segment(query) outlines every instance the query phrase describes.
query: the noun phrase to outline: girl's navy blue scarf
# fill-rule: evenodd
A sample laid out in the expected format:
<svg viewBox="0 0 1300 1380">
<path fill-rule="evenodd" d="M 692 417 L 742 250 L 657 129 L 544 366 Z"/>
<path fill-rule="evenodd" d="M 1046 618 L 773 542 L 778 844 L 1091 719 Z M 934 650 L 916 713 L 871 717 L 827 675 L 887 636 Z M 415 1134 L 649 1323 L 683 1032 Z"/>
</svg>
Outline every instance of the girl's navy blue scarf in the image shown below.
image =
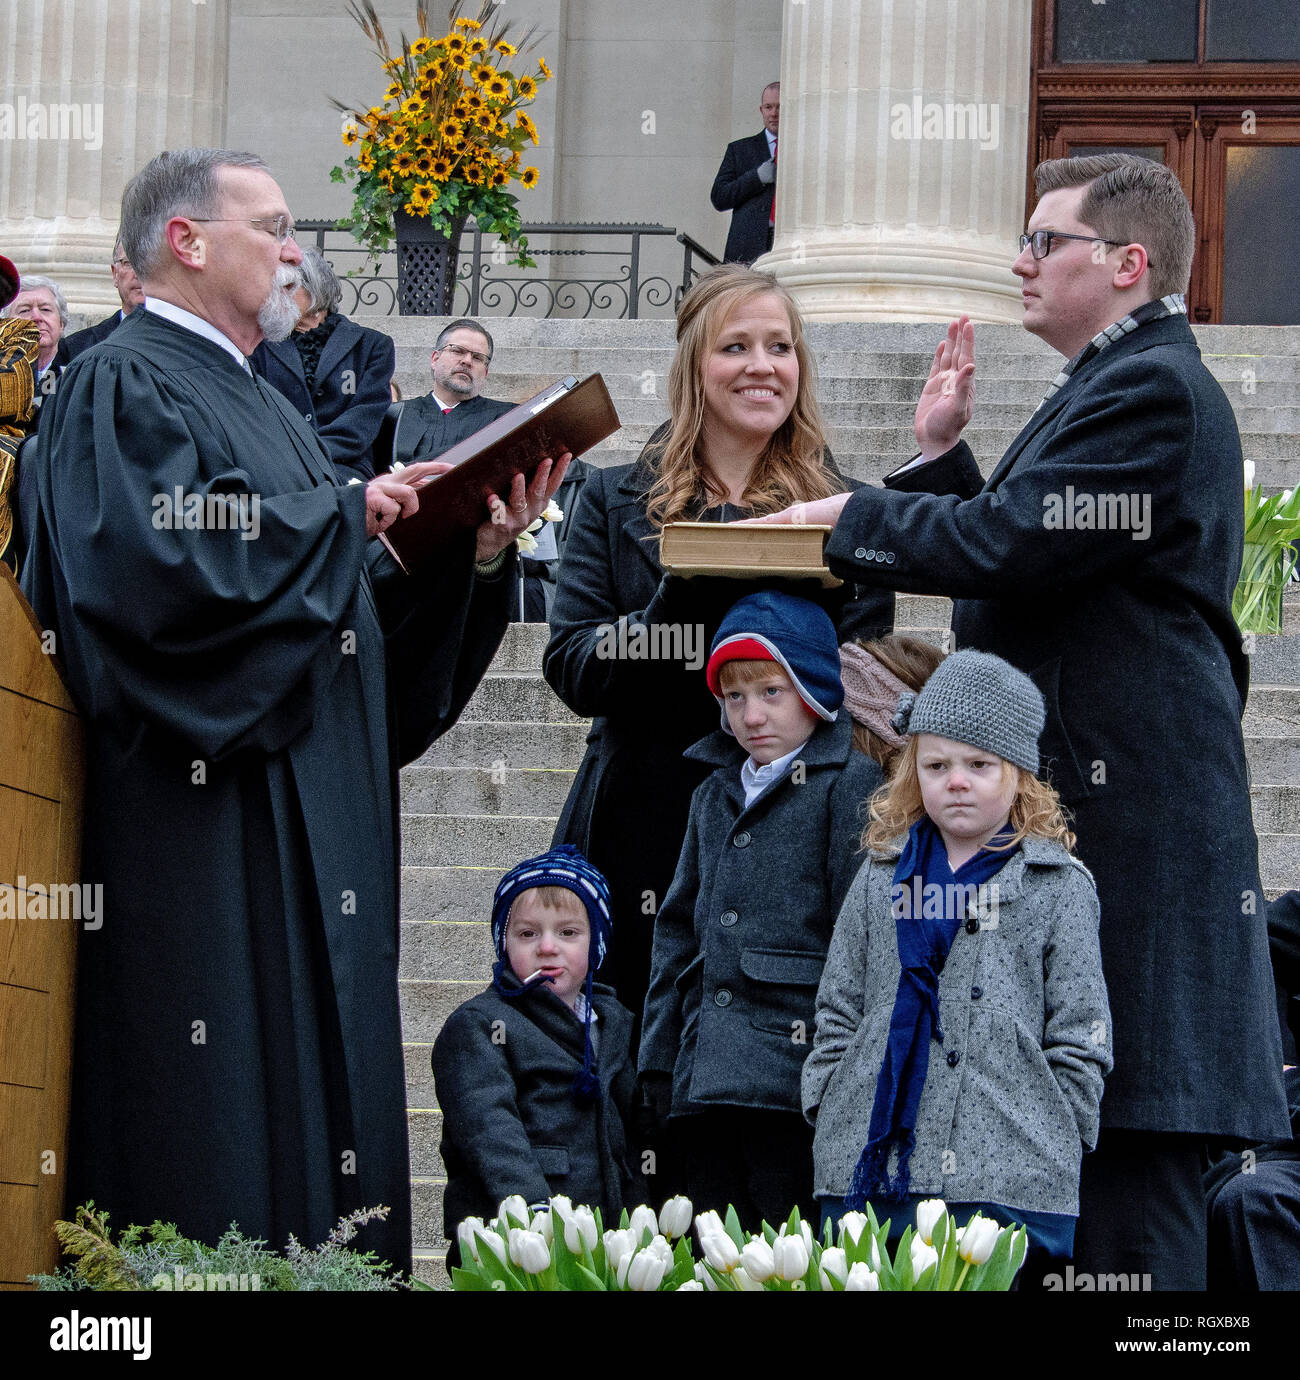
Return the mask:
<svg viewBox="0 0 1300 1380">
<path fill-rule="evenodd" d="M 931 1038 L 943 1043 L 937 985 L 953 940 L 965 916 L 965 897 L 970 886 L 978 887 L 1002 869 L 1019 847 L 990 852 L 988 845 L 952 873 L 941 834 L 927 815 L 913 826 L 894 873 L 892 893 L 900 969 L 884 1060 L 878 1078 L 867 1143 L 860 1155 L 845 1202 L 849 1209 L 861 1210 L 867 1201 L 902 1200 L 909 1192 L 909 1165 L 918 1108 L 928 1069 Z M 1008 827 L 990 840 L 991 847 L 1005 842 L 1012 834 Z M 897 1149 L 897 1166 L 891 1179 L 888 1161 Z"/>
</svg>

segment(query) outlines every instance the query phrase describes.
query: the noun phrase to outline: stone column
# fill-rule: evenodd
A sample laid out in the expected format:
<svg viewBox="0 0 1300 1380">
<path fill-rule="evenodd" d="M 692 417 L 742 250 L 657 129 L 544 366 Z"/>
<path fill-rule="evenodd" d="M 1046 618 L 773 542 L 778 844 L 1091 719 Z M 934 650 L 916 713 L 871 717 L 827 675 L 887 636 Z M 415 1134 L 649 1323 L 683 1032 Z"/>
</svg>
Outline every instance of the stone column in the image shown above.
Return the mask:
<svg viewBox="0 0 1300 1380">
<path fill-rule="evenodd" d="M 787 0 L 784 17 L 777 215 L 774 249 L 756 265 L 774 271 L 812 321 L 946 319 L 964 311 L 980 322 L 1020 322 L 1019 284 L 1009 270 L 1023 222 L 1028 130 L 1031 0 Z"/>
<path fill-rule="evenodd" d="M 227 69 L 228 0 L 20 0 L 0 8 L 0 245 L 23 273 L 43 273 L 59 281 L 73 311 L 88 313 L 93 320 L 119 305 L 108 270 L 125 184 L 153 155 L 168 147 L 220 145 L 224 136 Z"/>
</svg>

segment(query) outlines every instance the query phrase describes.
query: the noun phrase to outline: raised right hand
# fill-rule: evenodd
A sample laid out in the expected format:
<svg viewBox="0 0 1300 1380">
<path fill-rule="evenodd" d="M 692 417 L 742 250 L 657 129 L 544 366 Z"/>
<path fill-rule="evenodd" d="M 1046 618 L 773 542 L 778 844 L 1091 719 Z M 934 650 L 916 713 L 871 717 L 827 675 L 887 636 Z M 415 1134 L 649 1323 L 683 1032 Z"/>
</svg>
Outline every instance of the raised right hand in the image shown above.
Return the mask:
<svg viewBox="0 0 1300 1380">
<path fill-rule="evenodd" d="M 924 459 L 931 459 L 945 453 L 958 443 L 962 429 L 970 422 L 974 403 L 974 329 L 968 317 L 963 315 L 949 326 L 946 338 L 937 348 L 929 376 L 919 399 L 914 421 L 914 433 Z"/>
</svg>

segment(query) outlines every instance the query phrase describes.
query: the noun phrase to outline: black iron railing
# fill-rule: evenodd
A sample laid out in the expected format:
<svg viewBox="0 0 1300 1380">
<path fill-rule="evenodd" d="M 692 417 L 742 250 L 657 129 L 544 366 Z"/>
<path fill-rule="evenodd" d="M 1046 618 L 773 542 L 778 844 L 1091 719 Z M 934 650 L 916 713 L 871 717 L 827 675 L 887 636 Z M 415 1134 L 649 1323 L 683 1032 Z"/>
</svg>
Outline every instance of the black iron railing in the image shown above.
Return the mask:
<svg viewBox="0 0 1300 1380">
<path fill-rule="evenodd" d="M 509 264 L 510 251 L 471 222 L 462 235 L 453 314 L 472 316 L 598 317 L 632 319 L 644 316 L 671 316 L 682 296 L 705 268 L 720 261 L 690 236 L 659 224 L 540 223 L 521 226 L 537 268 L 521 269 Z M 396 268 L 393 254 L 374 262 L 348 232 L 336 229 L 333 221 L 301 220 L 296 223 L 299 244 L 314 242 L 330 261 L 344 286 L 343 313 L 397 313 Z M 674 269 L 667 239 L 684 246 L 679 273 Z"/>
</svg>

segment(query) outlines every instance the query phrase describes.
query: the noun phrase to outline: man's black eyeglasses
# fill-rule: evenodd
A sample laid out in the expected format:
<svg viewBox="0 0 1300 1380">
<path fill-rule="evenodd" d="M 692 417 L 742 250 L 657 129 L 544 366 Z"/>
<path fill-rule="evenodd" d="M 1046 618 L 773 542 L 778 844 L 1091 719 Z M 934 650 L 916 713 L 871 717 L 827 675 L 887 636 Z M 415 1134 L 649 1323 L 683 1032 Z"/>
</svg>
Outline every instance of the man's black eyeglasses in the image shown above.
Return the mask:
<svg viewBox="0 0 1300 1380">
<path fill-rule="evenodd" d="M 1022 253 L 1027 246 L 1031 247 L 1032 258 L 1040 260 L 1050 254 L 1052 240 L 1075 240 L 1096 243 L 1102 243 L 1116 247 L 1122 247 L 1125 242 L 1112 241 L 1099 236 L 1071 234 L 1046 230 L 1038 230 L 1030 234 L 1022 234 L 1018 241 L 1019 249 Z"/>
</svg>

